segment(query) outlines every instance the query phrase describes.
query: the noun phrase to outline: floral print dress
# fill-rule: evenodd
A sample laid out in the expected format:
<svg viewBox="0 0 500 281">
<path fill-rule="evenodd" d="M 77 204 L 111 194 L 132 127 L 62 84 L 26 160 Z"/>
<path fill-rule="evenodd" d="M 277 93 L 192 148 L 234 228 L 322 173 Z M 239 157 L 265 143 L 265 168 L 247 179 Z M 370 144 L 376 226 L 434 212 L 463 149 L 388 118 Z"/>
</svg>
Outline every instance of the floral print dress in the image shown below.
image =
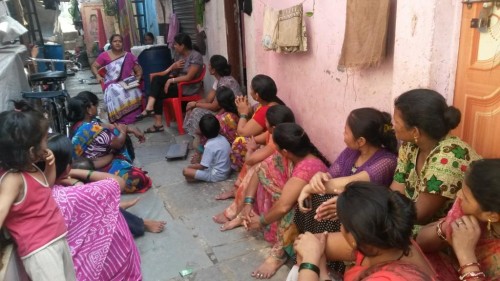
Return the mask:
<svg viewBox="0 0 500 281">
<path fill-rule="evenodd" d="M 420 194 L 425 193 L 440 195 L 449 199 L 440 211 L 433 215 L 432 221 L 444 217 L 452 205 L 457 193 L 462 187 L 466 171 L 470 163 L 481 158 L 472 147 L 457 137 L 448 135 L 438 143 L 436 147 L 429 153 L 419 174 L 416 170 L 416 162 L 419 151 L 418 146 L 412 143 L 403 143 L 399 150 L 399 157 L 394 177 L 394 181 L 405 185 L 405 195 L 416 203 Z"/>
</svg>

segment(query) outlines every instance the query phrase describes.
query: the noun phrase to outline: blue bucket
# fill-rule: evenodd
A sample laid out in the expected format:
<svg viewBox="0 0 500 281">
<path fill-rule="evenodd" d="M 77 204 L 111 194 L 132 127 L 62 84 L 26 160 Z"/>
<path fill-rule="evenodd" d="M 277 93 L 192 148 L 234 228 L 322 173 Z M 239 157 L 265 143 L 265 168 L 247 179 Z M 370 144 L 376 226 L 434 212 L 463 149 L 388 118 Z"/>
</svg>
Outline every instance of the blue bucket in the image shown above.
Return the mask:
<svg viewBox="0 0 500 281">
<path fill-rule="evenodd" d="M 64 58 L 64 53 L 63 46 L 59 44 L 55 44 L 53 45 L 44 45 L 43 50 L 40 50 L 40 53 L 43 53 L 45 59 L 58 59 L 63 60 Z M 63 63 L 54 63 L 55 70 L 58 71 L 65 71 L 65 64 Z M 50 67 L 50 62 L 48 65 L 49 68 L 45 70 L 51 70 Z M 40 67 L 39 70 L 40 72 Z"/>
</svg>

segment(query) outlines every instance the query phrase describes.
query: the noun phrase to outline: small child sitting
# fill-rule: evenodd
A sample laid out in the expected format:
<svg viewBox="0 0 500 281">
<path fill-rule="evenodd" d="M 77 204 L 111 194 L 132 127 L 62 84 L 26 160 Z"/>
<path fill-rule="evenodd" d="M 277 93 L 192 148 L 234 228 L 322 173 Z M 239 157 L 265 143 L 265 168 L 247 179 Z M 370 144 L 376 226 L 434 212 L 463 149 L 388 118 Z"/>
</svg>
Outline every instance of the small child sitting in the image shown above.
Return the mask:
<svg viewBox="0 0 500 281">
<path fill-rule="evenodd" d="M 190 165 L 183 170 L 183 174 L 187 181 L 202 180 L 200 181 L 215 182 L 222 181 L 228 178 L 231 170 L 230 154 L 231 150 L 231 146 L 225 137 L 219 134 L 220 128 L 220 124 L 216 117 L 211 114 L 206 114 L 201 119 L 199 123 L 199 127 L 202 134 L 208 139 L 205 145 L 203 155 L 200 164 L 194 164 Z"/>
</svg>

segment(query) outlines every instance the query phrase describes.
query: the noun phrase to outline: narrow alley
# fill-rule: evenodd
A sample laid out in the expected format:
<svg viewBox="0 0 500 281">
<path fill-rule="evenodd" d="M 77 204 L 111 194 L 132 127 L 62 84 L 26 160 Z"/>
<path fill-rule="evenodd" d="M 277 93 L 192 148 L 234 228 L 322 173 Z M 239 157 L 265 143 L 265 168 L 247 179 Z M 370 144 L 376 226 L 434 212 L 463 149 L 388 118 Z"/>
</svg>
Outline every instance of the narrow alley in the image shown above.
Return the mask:
<svg viewBox="0 0 500 281">
<path fill-rule="evenodd" d="M 161 133 L 146 135 L 147 140 L 144 144 L 134 143 L 137 157 L 134 164 L 148 171 L 153 181 L 153 187 L 144 194 L 122 195 L 122 200 L 141 197 L 140 201 L 128 210 L 143 218 L 162 220 L 167 220 L 166 229 L 161 233 L 147 233 L 142 237 L 135 239 L 141 255 L 142 269 L 144 281 L 188 280 L 208 280 L 212 281 L 237 280 L 254 280 L 250 275 L 253 270 L 258 267 L 268 253 L 269 245 L 255 233 L 250 233 L 241 228 L 224 232 L 219 231 L 220 225 L 212 221 L 212 216 L 218 213 L 230 204 L 230 200 L 218 201 L 213 198 L 222 190 L 231 188 L 234 182 L 235 174 L 228 180 L 218 183 L 187 183 L 182 175 L 182 168 L 189 164 L 189 159 L 166 161 L 165 156 L 169 145 L 188 140 L 186 136 L 179 136 L 174 122 L 172 127 Z M 73 96 L 84 90 L 89 90 L 97 94 L 102 99 L 101 87 L 91 79 L 92 73 L 88 70 L 83 70 L 68 79 L 66 85 L 71 96 Z M 271 280 L 285 280 L 291 264 L 281 268 Z M 134 124 L 143 130 L 148 126 L 151 120 L 146 119 Z M 183 277 L 179 276 L 182 270 L 192 270 L 192 273 Z"/>
</svg>

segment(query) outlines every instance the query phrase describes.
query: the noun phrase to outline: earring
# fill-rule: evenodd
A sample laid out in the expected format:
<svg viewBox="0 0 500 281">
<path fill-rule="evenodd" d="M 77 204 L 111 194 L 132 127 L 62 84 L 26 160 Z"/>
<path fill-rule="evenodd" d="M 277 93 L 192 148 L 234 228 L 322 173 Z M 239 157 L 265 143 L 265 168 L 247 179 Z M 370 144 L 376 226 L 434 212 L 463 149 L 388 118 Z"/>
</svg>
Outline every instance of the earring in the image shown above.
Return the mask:
<svg viewBox="0 0 500 281">
<path fill-rule="evenodd" d="M 489 233 L 490 236 L 492 236 L 491 225 L 491 220 L 492 219 L 488 218 L 487 229 Z"/>
<path fill-rule="evenodd" d="M 418 137 L 416 136 L 414 136 L 414 140 L 415 144 L 418 144 Z"/>
</svg>

